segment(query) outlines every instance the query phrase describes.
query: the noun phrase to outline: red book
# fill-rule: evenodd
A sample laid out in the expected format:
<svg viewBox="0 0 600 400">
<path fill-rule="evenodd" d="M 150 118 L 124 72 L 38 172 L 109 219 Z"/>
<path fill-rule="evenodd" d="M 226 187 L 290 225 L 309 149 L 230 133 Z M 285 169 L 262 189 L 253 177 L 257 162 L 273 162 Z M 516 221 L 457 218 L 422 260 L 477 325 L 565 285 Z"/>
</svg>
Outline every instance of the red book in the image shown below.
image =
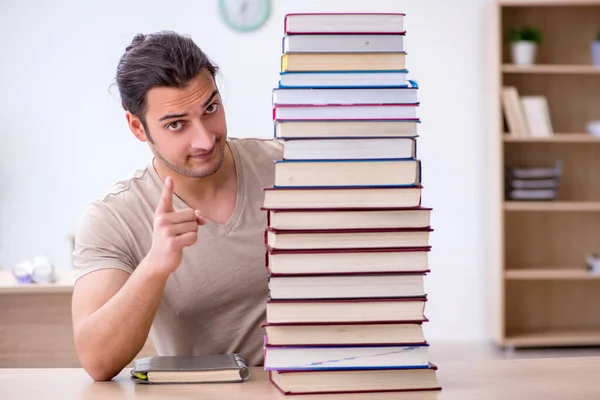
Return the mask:
<svg viewBox="0 0 600 400">
<path fill-rule="evenodd" d="M 423 391 L 434 391 L 441 390 L 436 376 L 437 366 L 431 363 L 428 368 L 404 369 L 394 369 L 390 368 L 326 371 L 269 371 L 269 377 L 272 383 L 285 395 L 309 395 L 341 393 L 361 393 Z"/>
</svg>

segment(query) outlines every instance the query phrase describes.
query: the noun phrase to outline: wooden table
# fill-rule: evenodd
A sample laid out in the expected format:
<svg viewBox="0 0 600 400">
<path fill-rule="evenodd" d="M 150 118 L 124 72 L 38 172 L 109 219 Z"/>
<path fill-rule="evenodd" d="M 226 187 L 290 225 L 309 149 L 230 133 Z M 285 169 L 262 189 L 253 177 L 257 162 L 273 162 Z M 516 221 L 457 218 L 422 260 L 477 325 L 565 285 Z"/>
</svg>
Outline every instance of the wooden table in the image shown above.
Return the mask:
<svg viewBox="0 0 600 400">
<path fill-rule="evenodd" d="M 600 357 L 579 357 L 575 358 L 546 358 L 522 360 L 505 360 L 471 363 L 462 362 L 439 364 L 438 378 L 443 388 L 441 392 L 391 393 L 380 394 L 305 396 L 287 397 L 282 395 L 267 379 L 266 373 L 261 369 L 253 369 L 251 378 L 248 382 L 231 384 L 161 385 L 146 385 L 136 384 L 129 380 L 129 370 L 125 370 L 111 382 L 93 382 L 82 369 L 0 369 L 0 399 L 73 399 L 96 400 L 125 399 L 228 399 L 259 400 L 296 398 L 301 400 L 322 399 L 370 399 L 442 400 L 542 399 L 546 400 L 563 399 L 574 400 L 600 398 L 600 380 L 598 376 Z"/>
</svg>

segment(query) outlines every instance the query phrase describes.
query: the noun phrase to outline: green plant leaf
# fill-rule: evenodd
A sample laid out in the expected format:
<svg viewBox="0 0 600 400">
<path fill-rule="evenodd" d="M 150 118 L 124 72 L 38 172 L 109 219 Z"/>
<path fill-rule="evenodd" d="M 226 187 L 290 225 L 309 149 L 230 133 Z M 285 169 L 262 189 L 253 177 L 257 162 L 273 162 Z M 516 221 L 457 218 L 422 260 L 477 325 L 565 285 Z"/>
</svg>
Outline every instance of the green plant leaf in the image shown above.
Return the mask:
<svg viewBox="0 0 600 400">
<path fill-rule="evenodd" d="M 540 29 L 535 27 L 527 26 L 523 26 L 521 27 L 511 27 L 509 31 L 507 39 L 511 42 L 522 41 L 530 41 L 538 44 L 542 43 L 543 38 Z"/>
</svg>

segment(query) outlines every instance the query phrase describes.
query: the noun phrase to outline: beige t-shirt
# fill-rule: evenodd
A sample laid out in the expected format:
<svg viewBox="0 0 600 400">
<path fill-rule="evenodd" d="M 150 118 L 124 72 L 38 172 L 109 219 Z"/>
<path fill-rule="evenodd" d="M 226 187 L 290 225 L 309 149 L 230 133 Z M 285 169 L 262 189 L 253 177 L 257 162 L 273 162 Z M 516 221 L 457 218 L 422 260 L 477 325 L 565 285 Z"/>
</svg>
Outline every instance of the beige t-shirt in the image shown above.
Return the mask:
<svg viewBox="0 0 600 400">
<path fill-rule="evenodd" d="M 261 210 L 264 195 L 262 189 L 274 185 L 274 160 L 282 158 L 283 145 L 278 141 L 259 139 L 232 139 L 228 140 L 234 158 L 237 175 L 237 197 L 234 211 L 229 221 L 224 225 L 209 221 L 199 229 L 197 244 L 184 249 L 182 264 L 168 279 L 161 302 L 151 328 L 150 337 L 160 355 L 196 355 L 240 352 L 250 365 L 263 365 L 264 329 L 259 326 L 265 321 L 265 306 L 268 296 L 268 277 L 265 265 L 264 231 L 266 226 L 266 213 Z M 74 260 L 78 278 L 93 271 L 109 268 L 115 268 L 132 273 L 150 249 L 152 242 L 153 218 L 164 184 L 150 162 L 146 168 L 136 171 L 129 179 L 116 183 L 105 197 L 92 203 L 85 212 L 76 233 Z M 173 204 L 175 210 L 189 208 L 180 198 L 174 195 Z"/>
</svg>

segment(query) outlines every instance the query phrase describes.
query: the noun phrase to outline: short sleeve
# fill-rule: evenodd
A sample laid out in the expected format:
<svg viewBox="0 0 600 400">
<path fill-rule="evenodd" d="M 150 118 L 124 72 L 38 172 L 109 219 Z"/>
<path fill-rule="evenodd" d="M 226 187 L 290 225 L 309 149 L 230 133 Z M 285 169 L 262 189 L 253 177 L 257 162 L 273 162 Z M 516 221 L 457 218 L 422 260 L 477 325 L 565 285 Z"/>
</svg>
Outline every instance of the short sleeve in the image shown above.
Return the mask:
<svg viewBox="0 0 600 400">
<path fill-rule="evenodd" d="M 75 270 L 75 280 L 91 272 L 103 269 L 117 269 L 122 270 L 130 274 L 134 271 L 135 267 L 127 239 L 128 235 L 123 224 L 122 225 L 112 211 L 103 203 L 95 202 L 87 207 L 80 221 L 75 237 L 73 259 Z"/>
</svg>

